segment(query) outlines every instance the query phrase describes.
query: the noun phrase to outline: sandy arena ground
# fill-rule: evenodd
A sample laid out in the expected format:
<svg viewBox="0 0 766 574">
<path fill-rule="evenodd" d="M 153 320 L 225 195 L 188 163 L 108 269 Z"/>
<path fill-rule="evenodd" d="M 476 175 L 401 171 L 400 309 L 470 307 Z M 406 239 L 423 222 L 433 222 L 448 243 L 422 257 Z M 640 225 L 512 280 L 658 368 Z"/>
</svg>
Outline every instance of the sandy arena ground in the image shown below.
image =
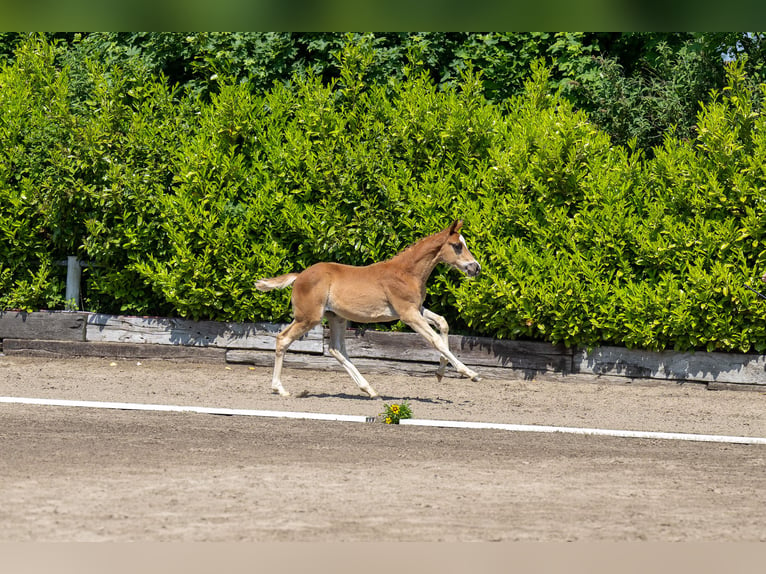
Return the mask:
<svg viewBox="0 0 766 574">
<path fill-rule="evenodd" d="M 498 431 L 310 421 L 0 404 L 0 541 L 364 541 L 635 540 L 766 541 L 766 446 L 757 446 Z M 417 419 L 440 419 L 766 437 L 766 392 L 708 391 L 697 385 L 664 384 L 655 386 L 533 380 L 485 380 L 475 384 L 465 379 L 374 375 L 367 377 L 383 399 L 365 399 L 345 373 L 286 369 L 284 387 L 307 396 L 283 398 L 269 392 L 270 369 L 234 365 L 92 359 L 57 360 L 0 356 L 0 396 L 70 399 L 334 413 L 374 416 L 388 403 L 408 401 Z"/>
</svg>

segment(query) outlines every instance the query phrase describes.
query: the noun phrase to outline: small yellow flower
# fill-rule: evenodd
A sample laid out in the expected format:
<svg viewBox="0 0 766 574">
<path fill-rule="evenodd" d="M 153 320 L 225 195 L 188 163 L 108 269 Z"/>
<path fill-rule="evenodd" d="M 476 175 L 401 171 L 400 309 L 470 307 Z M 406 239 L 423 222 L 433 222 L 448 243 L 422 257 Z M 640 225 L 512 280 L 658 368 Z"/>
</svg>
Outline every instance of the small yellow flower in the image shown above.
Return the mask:
<svg viewBox="0 0 766 574">
<path fill-rule="evenodd" d="M 381 419 L 385 424 L 399 424 L 400 420 L 410 418 L 412 417 L 412 413 L 407 403 L 405 402 L 401 404 L 384 405 L 384 412 L 380 413 Z"/>
</svg>

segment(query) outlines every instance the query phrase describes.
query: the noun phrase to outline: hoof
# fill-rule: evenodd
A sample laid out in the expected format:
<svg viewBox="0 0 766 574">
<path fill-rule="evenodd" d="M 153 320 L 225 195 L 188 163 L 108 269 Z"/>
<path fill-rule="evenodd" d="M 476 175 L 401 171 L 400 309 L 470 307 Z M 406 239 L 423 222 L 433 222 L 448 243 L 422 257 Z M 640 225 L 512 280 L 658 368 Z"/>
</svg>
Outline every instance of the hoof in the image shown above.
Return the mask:
<svg viewBox="0 0 766 574">
<path fill-rule="evenodd" d="M 287 397 L 291 396 L 290 393 L 283 388 L 279 387 L 279 388 L 272 387 L 272 392 L 276 394 L 279 394 L 280 396 Z"/>
<path fill-rule="evenodd" d="M 466 376 L 472 381 L 477 382 L 481 380 L 481 378 L 479 374 L 473 371 L 468 370 L 470 371 L 463 373 Z"/>
</svg>

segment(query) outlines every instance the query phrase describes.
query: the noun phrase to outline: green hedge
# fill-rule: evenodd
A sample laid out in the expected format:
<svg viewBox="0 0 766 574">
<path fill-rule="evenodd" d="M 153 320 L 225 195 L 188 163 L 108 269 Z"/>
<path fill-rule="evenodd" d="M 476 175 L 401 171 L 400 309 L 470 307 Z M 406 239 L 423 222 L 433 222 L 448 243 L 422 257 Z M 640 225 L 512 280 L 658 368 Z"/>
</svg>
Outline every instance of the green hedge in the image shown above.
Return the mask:
<svg viewBox="0 0 766 574">
<path fill-rule="evenodd" d="M 221 78 L 209 102 L 135 69 L 83 62 L 73 86 L 68 68 L 56 68 L 54 46 L 30 39 L 0 71 L 0 308 L 63 307 L 63 271 L 54 264 L 73 252 L 91 263 L 84 273 L 86 308 L 101 312 L 174 315 L 196 319 L 289 321 L 289 291 L 264 294 L 253 289 L 256 278 L 302 269 L 321 259 L 363 265 L 386 258 L 458 217 L 465 219 L 465 234 L 485 273 L 471 282 L 455 271 L 439 267 L 430 281 L 427 306 L 447 317 L 454 330 L 504 338 L 530 338 L 576 345 L 616 344 L 651 349 L 766 350 L 766 306 L 742 285 L 763 273 L 764 251 L 766 123 L 739 65 L 730 66 L 728 87 L 699 112 L 697 139 L 685 140 L 670 134 L 649 160 L 636 148 L 618 147 L 560 95 L 550 92 L 547 68 L 533 65 L 523 94 L 496 105 L 484 99 L 480 74 L 466 70 L 458 87 L 437 87 L 428 76 L 412 71 L 382 84 L 365 75 L 375 55 L 364 43 L 346 45 L 341 56 L 339 77 L 328 84 L 308 73 L 258 94 L 245 82 Z"/>
</svg>

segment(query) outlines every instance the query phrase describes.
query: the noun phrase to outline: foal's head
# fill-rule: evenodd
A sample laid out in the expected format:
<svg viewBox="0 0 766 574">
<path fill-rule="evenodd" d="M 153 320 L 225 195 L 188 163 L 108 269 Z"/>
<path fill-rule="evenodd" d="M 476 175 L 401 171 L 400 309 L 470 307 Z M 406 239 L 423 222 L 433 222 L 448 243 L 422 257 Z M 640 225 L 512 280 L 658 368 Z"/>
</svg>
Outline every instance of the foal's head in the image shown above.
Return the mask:
<svg viewBox="0 0 766 574">
<path fill-rule="evenodd" d="M 458 269 L 464 273 L 469 277 L 474 277 L 478 276 L 481 270 L 481 266 L 476 260 L 470 252 L 464 239 L 459 232 L 463 224 L 463 220 L 457 220 L 447 229 L 443 232 L 448 236 L 439 253 L 440 261 Z"/>
</svg>

